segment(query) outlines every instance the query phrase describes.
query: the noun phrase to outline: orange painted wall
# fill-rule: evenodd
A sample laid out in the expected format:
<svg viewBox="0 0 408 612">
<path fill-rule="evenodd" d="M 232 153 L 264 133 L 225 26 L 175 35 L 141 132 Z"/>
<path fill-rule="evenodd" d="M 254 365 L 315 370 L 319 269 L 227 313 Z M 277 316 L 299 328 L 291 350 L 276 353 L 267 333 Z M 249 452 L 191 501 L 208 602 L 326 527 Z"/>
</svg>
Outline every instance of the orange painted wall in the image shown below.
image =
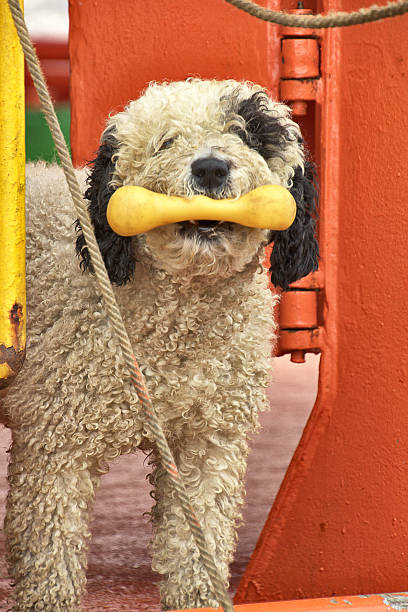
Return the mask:
<svg viewBox="0 0 408 612">
<path fill-rule="evenodd" d="M 279 41 L 276 27 L 249 17 L 221 0 L 153 0 L 148 2 L 121 0 L 106 2 L 95 0 L 70 0 L 70 43 L 72 118 L 71 137 L 74 164 L 79 165 L 93 158 L 106 118 L 111 111 L 120 111 L 127 102 L 137 97 L 150 81 L 179 80 L 191 76 L 244 79 L 260 83 L 277 94 L 279 73 Z M 263 6 L 276 7 L 276 0 L 260 0 Z"/>
<path fill-rule="evenodd" d="M 408 577 L 408 277 L 407 247 L 408 225 L 407 201 L 408 187 L 408 118 L 405 111 L 408 101 L 408 16 L 381 23 L 325 32 L 322 43 L 322 73 L 324 92 L 321 113 L 321 172 L 322 192 L 321 245 L 325 284 L 324 296 L 325 340 L 321 362 L 318 399 L 247 570 L 240 585 L 236 602 L 246 602 L 405 590 Z M 371 4 L 370 0 L 339 0 L 325 5 L 326 10 L 350 10 Z"/>
</svg>

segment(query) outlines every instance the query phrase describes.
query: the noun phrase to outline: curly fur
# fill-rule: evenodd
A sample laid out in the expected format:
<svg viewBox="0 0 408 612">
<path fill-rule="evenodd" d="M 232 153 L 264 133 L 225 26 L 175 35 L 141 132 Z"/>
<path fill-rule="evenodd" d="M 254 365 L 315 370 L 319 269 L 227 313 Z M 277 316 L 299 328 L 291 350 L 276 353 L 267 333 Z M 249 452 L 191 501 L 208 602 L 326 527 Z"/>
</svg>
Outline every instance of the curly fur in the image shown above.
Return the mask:
<svg viewBox="0 0 408 612">
<path fill-rule="evenodd" d="M 314 235 L 315 195 L 298 128 L 284 105 L 273 102 L 259 87 L 246 83 L 195 80 L 150 86 L 142 97 L 109 120 L 89 176 L 86 195 L 97 238 L 127 326 L 155 406 L 198 515 L 206 529 L 209 545 L 226 585 L 236 541 L 235 530 L 243 501 L 248 435 L 258 429 L 258 413 L 267 407 L 264 391 L 269 383 L 270 357 L 276 335 L 272 312 L 277 298 L 268 290 L 268 279 L 259 262 L 264 246 L 273 238 L 272 273 L 282 288 L 317 265 L 317 247 Z M 77 611 L 84 586 L 89 523 L 95 491 L 100 477 L 117 456 L 140 449 L 152 451 L 153 520 L 153 568 L 163 576 L 161 595 L 163 609 L 216 606 L 216 601 L 175 495 L 156 455 L 154 443 L 144 425 L 136 397 L 92 274 L 81 274 L 72 252 L 74 216 L 60 169 L 38 165 L 27 169 L 28 235 L 28 359 L 15 388 L 10 391 L 5 408 L 13 434 L 9 472 L 10 487 L 5 525 L 10 572 L 14 581 L 15 610 Z M 105 218 L 109 197 L 120 185 L 135 184 L 163 193 L 189 196 L 203 192 L 215 198 L 234 197 L 267 183 L 278 183 L 292 190 L 299 208 L 294 228 L 278 234 L 231 224 L 202 227 L 189 223 L 168 225 L 133 238 L 122 238 L 111 231 Z M 228 165 L 227 177 L 214 187 L 199 181 L 191 169 L 194 160 L 221 159 Z M 83 270 L 93 270 L 78 221 L 77 251 Z"/>
</svg>

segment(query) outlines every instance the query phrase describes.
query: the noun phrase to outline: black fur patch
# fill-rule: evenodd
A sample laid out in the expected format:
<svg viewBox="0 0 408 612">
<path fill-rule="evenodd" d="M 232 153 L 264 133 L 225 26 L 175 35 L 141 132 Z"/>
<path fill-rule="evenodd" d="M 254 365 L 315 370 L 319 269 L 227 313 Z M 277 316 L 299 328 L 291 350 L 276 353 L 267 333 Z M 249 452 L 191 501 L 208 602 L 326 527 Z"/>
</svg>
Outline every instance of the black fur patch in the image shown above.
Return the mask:
<svg viewBox="0 0 408 612">
<path fill-rule="evenodd" d="M 117 148 L 116 140 L 111 132 L 105 132 L 103 141 L 98 151 L 97 157 L 91 162 L 92 171 L 87 180 L 89 186 L 85 193 L 85 197 L 90 201 L 88 210 L 93 224 L 96 238 L 110 279 L 113 284 L 120 285 L 126 284 L 133 277 L 136 261 L 133 253 L 131 237 L 122 237 L 113 232 L 107 221 L 106 213 L 109 200 L 115 189 L 109 185 L 114 169 L 112 158 Z M 80 261 L 81 269 L 88 270 L 93 273 L 93 268 L 82 230 L 78 219 L 75 224 L 78 234 L 76 242 L 76 251 Z"/>
<path fill-rule="evenodd" d="M 233 131 L 238 134 L 245 144 L 256 151 L 265 159 L 278 156 L 280 151 L 284 150 L 289 142 L 293 142 L 296 138 L 286 125 L 281 123 L 281 119 L 274 115 L 272 110 L 268 109 L 268 96 L 264 91 L 255 92 L 251 97 L 239 103 L 236 113 L 244 118 L 246 126 L 245 130 L 234 126 Z"/>
<path fill-rule="evenodd" d="M 304 173 L 299 166 L 295 171 L 291 192 L 297 204 L 297 210 L 295 219 L 292 225 L 285 231 L 272 231 L 270 237 L 270 242 L 274 242 L 270 263 L 271 280 L 275 286 L 280 286 L 283 290 L 287 290 L 290 284 L 316 270 L 318 266 L 319 256 L 319 248 L 316 235 L 318 193 L 316 185 L 315 169 L 312 163 L 306 161 Z"/>
</svg>

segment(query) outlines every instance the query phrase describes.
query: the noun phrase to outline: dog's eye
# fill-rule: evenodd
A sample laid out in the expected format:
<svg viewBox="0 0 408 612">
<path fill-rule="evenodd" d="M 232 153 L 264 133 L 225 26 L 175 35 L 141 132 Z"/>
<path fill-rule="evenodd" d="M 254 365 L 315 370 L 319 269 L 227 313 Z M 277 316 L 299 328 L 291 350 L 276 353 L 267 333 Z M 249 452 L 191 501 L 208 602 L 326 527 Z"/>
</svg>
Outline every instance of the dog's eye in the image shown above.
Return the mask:
<svg viewBox="0 0 408 612">
<path fill-rule="evenodd" d="M 172 138 L 166 139 L 161 145 L 158 151 L 161 151 L 170 148 L 174 142 L 175 138 L 174 137 Z"/>
</svg>

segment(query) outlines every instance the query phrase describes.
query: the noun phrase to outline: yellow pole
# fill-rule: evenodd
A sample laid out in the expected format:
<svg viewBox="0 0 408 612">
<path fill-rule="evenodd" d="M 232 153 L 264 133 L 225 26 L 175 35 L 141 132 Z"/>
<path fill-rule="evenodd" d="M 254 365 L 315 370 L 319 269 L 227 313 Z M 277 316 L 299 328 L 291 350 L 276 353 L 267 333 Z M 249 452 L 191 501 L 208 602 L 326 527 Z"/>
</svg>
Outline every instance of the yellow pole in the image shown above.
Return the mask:
<svg viewBox="0 0 408 612">
<path fill-rule="evenodd" d="M 7 388 L 20 370 L 24 360 L 26 336 L 25 328 L 26 314 L 25 291 L 25 226 L 24 207 L 25 185 L 25 146 L 24 133 L 25 129 L 24 106 L 24 72 L 23 55 L 9 9 L 7 0 L 0 0 L 0 187 L 0 399 L 6 392 Z"/>
</svg>

